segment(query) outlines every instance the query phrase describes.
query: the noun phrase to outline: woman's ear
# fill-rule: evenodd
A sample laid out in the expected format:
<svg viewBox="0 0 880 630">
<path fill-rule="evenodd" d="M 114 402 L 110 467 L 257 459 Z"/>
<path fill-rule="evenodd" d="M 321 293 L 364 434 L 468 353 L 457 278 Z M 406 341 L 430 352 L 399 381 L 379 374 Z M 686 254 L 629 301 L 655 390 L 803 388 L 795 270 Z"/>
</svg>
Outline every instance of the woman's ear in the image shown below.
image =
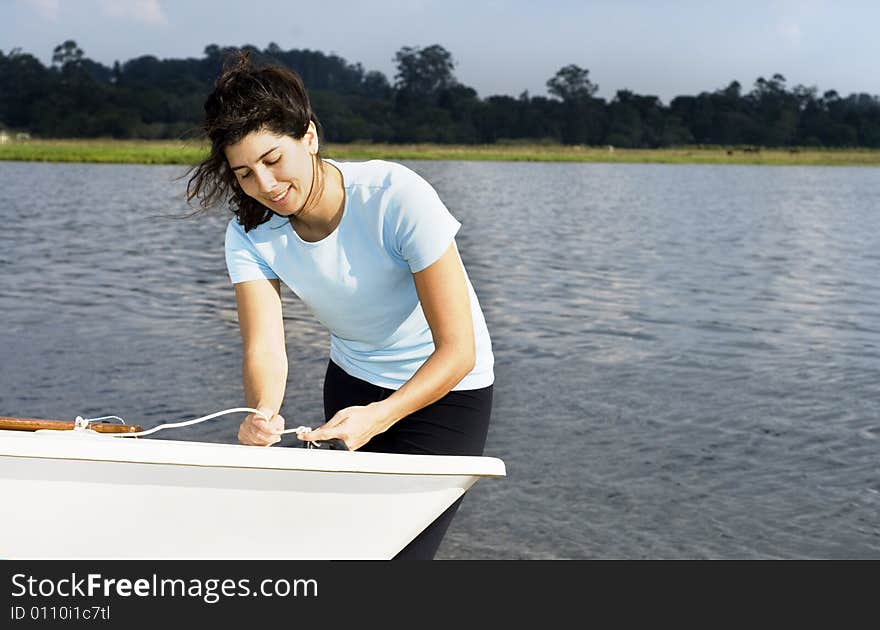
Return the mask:
<svg viewBox="0 0 880 630">
<path fill-rule="evenodd" d="M 317 154 L 319 147 L 319 142 L 318 133 L 315 125 L 313 121 L 310 121 L 308 129 L 306 133 L 306 138 L 308 139 L 307 146 L 310 153 Z"/>
</svg>

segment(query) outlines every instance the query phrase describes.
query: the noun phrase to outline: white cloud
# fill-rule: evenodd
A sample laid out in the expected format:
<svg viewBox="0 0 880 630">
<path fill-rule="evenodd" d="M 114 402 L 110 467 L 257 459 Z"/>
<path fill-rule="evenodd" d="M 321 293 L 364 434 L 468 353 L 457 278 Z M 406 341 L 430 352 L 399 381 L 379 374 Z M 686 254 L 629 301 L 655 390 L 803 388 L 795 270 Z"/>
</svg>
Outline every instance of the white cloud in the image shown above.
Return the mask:
<svg viewBox="0 0 880 630">
<path fill-rule="evenodd" d="M 793 45 L 800 45 L 802 38 L 802 31 L 799 24 L 797 22 L 789 21 L 783 21 L 778 26 L 778 32 L 781 38 L 786 42 Z"/>
<path fill-rule="evenodd" d="M 830 14 L 834 14 L 838 10 L 835 6 L 825 0 L 774 0 L 771 5 L 776 18 L 776 33 L 783 43 L 793 46 L 800 46 L 804 40 L 816 36 L 816 30 Z"/>
<path fill-rule="evenodd" d="M 161 7 L 159 0 L 101 0 L 101 5 L 105 13 L 113 17 L 120 18 L 152 25 L 166 25 L 168 21 Z"/>
<path fill-rule="evenodd" d="M 59 4 L 60 0 L 20 0 L 25 4 L 32 7 L 34 9 L 45 18 L 51 21 L 58 21 L 59 11 Z"/>
</svg>

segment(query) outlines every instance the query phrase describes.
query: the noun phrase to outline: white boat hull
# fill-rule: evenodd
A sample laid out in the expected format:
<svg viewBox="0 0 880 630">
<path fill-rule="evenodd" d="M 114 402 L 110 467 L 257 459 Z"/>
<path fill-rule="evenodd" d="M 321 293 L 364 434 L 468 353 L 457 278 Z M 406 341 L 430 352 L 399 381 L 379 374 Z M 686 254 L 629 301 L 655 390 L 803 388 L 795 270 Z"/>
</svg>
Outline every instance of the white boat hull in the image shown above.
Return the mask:
<svg viewBox="0 0 880 630">
<path fill-rule="evenodd" d="M 504 463 L 494 458 L 403 455 L 257 447 L 81 435 L 65 432 L 0 432 L 0 559 L 385 559 L 393 557 L 482 476 L 504 476 Z"/>
</svg>

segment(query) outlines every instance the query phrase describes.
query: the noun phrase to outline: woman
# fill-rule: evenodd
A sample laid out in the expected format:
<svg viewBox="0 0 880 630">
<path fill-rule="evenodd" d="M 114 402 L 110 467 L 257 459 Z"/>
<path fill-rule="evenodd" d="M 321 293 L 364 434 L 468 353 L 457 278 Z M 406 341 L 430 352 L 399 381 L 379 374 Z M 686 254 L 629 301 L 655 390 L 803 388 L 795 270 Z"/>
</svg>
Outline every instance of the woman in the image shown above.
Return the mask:
<svg viewBox="0 0 880 630">
<path fill-rule="evenodd" d="M 255 67 L 244 54 L 235 66 L 223 71 L 205 104 L 205 129 L 211 142 L 211 154 L 195 168 L 187 187 L 188 200 L 199 198 L 204 209 L 227 197 L 235 216 L 228 224 L 225 244 L 227 267 L 234 286 L 243 345 L 243 381 L 246 404 L 264 412 L 271 421 L 252 413 L 242 422 L 238 438 L 243 444 L 268 446 L 278 442 L 285 423 L 280 413 L 288 372 L 279 282 L 287 284 L 331 332 L 330 356 L 324 384 L 325 424 L 297 437 L 305 441 L 340 439 L 352 450 L 419 454 L 482 455 L 492 406 L 493 356 L 485 320 L 454 243 L 459 226 L 427 181 L 405 166 L 385 161 L 340 162 L 320 157 L 319 124 L 299 75 L 281 66 Z M 458 506 L 458 501 L 397 556 L 401 558 L 432 558 Z"/>
</svg>

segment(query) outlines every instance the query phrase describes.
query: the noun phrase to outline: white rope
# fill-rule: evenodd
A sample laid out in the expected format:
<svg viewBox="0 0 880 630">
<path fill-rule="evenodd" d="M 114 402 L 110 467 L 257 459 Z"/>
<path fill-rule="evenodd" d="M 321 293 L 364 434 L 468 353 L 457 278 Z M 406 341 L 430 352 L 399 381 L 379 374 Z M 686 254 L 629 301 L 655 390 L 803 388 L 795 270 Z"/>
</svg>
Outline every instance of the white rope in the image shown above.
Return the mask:
<svg viewBox="0 0 880 630">
<path fill-rule="evenodd" d="M 270 420 L 262 411 L 256 409 L 244 407 L 228 409 L 212 414 L 191 420 L 174 423 L 168 423 L 143 431 L 131 433 L 109 433 L 104 435 L 116 437 L 139 437 L 146 436 L 167 428 L 178 428 L 188 426 L 206 421 L 226 414 L 242 412 L 251 413 L 255 413 L 265 418 L 267 421 Z"/>
<path fill-rule="evenodd" d="M 129 433 L 110 433 L 102 434 L 111 437 L 141 437 L 152 434 L 166 428 L 178 428 L 192 425 L 216 418 L 223 415 L 242 412 L 257 414 L 269 421 L 272 419 L 261 411 L 257 409 L 245 407 L 232 408 L 191 420 L 174 423 L 168 423 L 160 425 L 144 431 Z M 117 416 L 106 416 L 98 418 L 84 418 L 77 416 L 75 423 L 75 428 L 80 429 L 86 429 L 90 423 L 107 419 L 118 419 L 125 425 L 125 420 Z M 298 435 L 311 431 L 313 428 L 306 426 L 300 426 L 295 428 L 284 430 L 280 435 L 295 433 Z"/>
</svg>

